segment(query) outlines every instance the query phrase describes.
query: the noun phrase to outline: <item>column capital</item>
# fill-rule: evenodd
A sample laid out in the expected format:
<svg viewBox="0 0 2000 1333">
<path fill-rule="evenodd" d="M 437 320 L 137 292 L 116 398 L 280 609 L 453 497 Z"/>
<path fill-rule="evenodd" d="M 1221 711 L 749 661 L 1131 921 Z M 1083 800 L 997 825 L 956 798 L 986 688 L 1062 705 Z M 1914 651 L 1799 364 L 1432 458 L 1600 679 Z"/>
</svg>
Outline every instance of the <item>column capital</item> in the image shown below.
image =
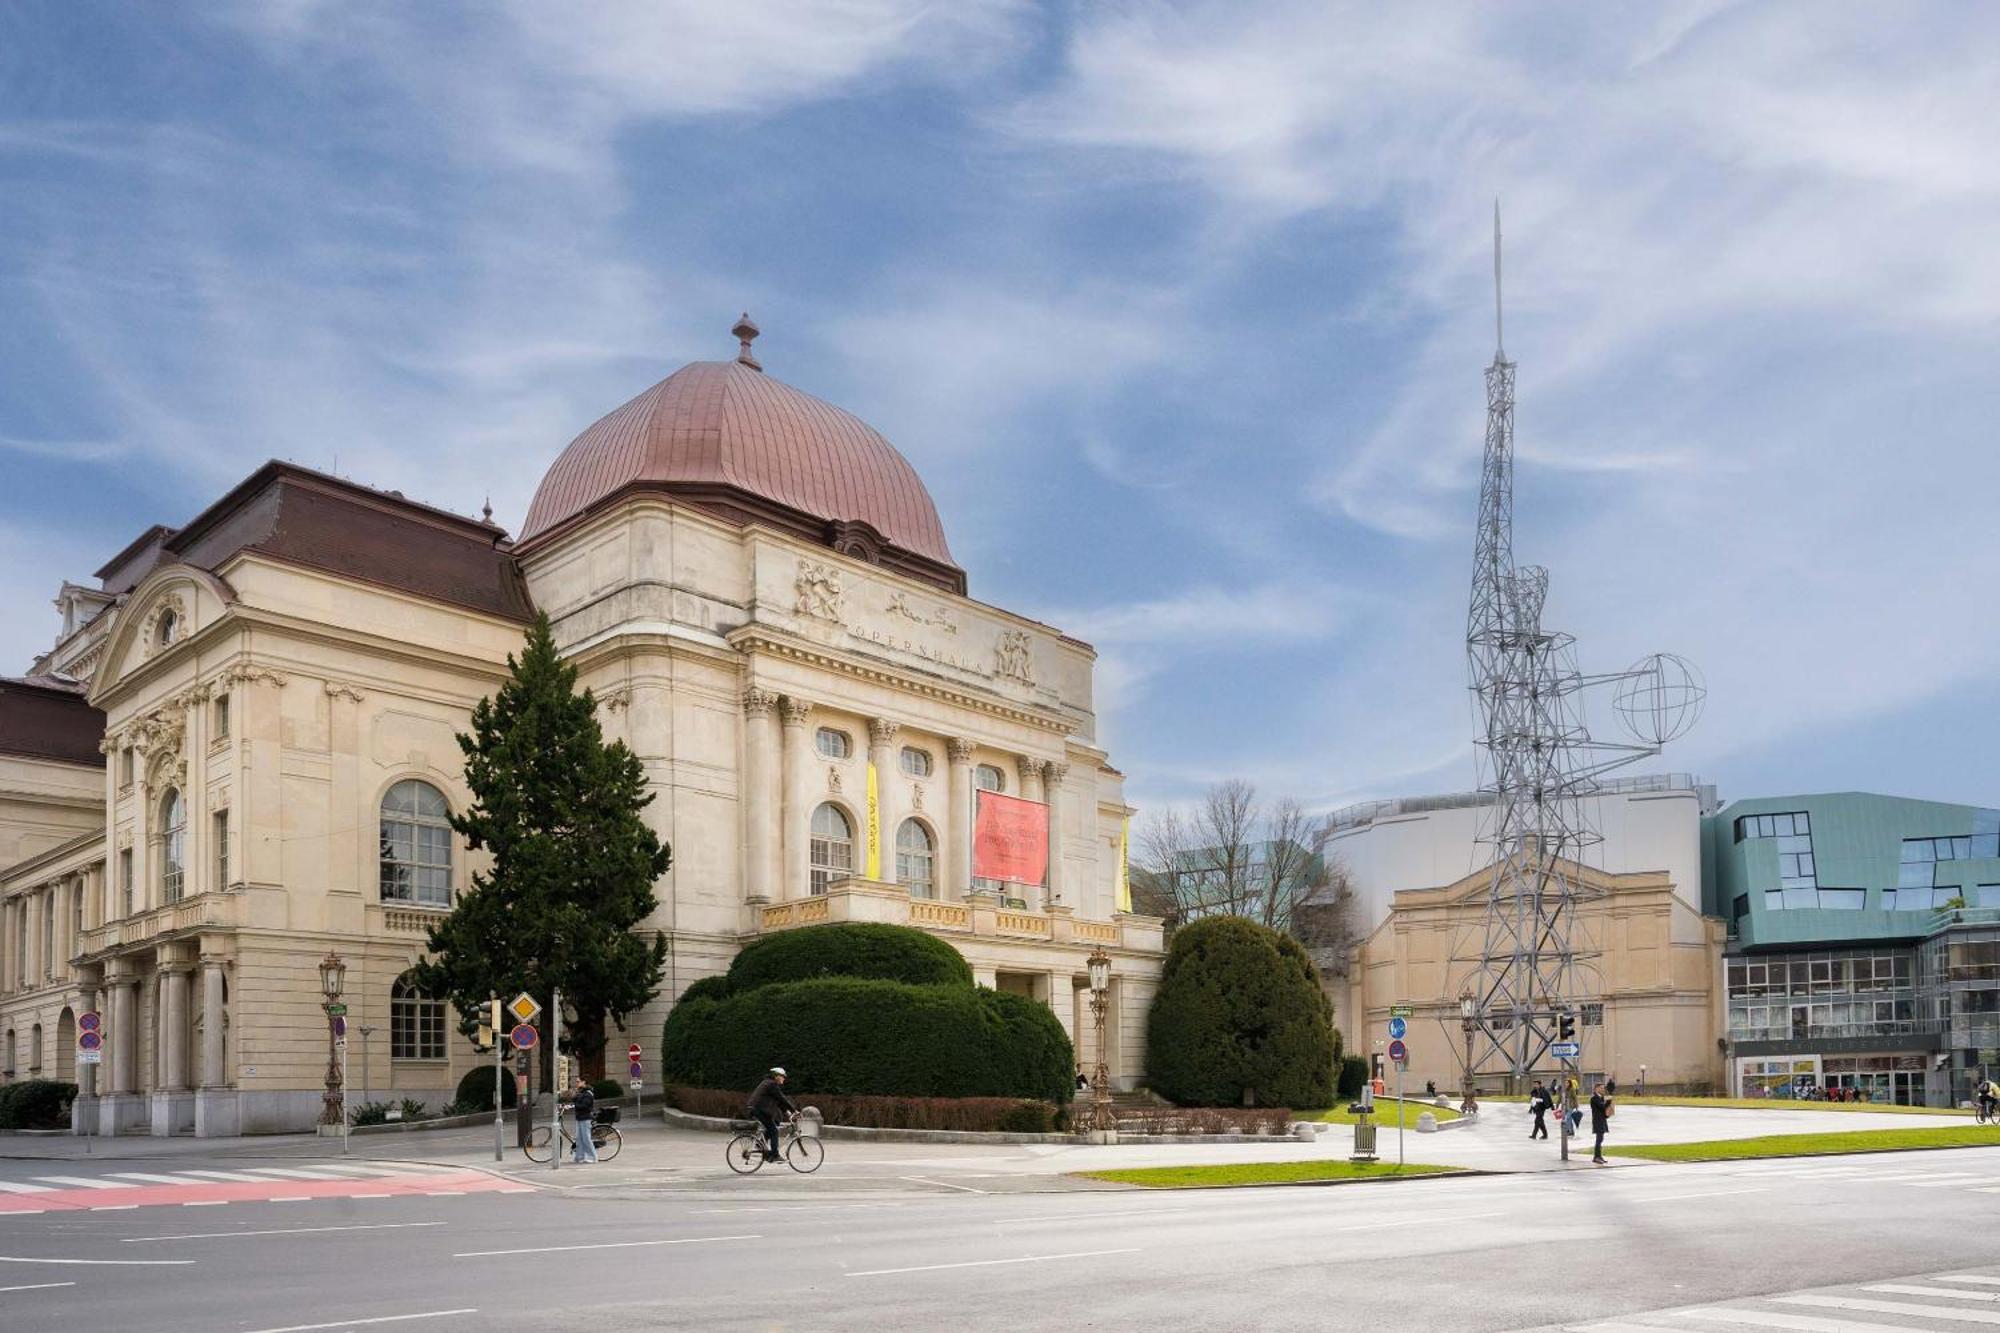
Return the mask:
<svg viewBox="0 0 2000 1333">
<path fill-rule="evenodd" d="M 886 718 L 874 717 L 867 720 L 871 744 L 877 746 L 887 746 L 893 743 L 900 729 L 900 723 Z"/>
<path fill-rule="evenodd" d="M 786 726 L 804 726 L 813 709 L 813 703 L 787 694 L 781 701 L 782 720 Z"/>
<path fill-rule="evenodd" d="M 780 697 L 777 693 L 758 687 L 750 687 L 742 693 L 742 706 L 747 716 L 754 717 L 768 716 L 779 704 Z"/>
<path fill-rule="evenodd" d="M 1021 756 L 1017 761 L 1017 766 L 1024 784 L 1032 780 L 1041 778 L 1049 765 L 1045 761 L 1028 756 Z"/>
<path fill-rule="evenodd" d="M 947 738 L 946 744 L 950 762 L 956 765 L 969 764 L 977 748 L 976 743 L 969 739 L 957 737 Z"/>
<path fill-rule="evenodd" d="M 1060 785 L 1066 778 L 1071 766 L 1067 762 L 1051 761 L 1046 764 L 1045 771 L 1046 780 L 1052 786 Z"/>
</svg>

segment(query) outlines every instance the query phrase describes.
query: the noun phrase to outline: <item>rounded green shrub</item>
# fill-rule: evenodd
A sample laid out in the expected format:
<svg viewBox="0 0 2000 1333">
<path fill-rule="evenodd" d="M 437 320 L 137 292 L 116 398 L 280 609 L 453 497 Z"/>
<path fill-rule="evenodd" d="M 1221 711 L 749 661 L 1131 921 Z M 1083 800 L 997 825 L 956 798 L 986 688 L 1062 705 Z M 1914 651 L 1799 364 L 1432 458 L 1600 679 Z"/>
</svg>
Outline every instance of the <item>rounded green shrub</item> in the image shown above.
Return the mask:
<svg viewBox="0 0 2000 1333">
<path fill-rule="evenodd" d="M 912 928 L 876 923 L 838 923 L 780 932 L 751 942 L 733 959 L 727 975 L 727 992 L 739 993 L 770 984 L 830 977 L 857 977 L 924 986 L 938 985 L 971 988 L 975 981 L 963 956 L 945 940 Z M 691 994 L 705 984 L 699 981 L 688 988 Z"/>
<path fill-rule="evenodd" d="M 731 987 L 727 977 L 723 975 L 713 975 L 700 978 L 687 986 L 677 1002 L 684 1003 L 690 1000 L 705 998 L 720 999 L 731 993 Z"/>
<path fill-rule="evenodd" d="M 1339 1048 L 1328 1001 L 1305 949 L 1292 938 L 1242 917 L 1221 916 L 1195 921 L 1175 932 L 1149 1019 L 1149 1082 L 1156 1091 L 1181 1105 L 1224 1106 L 1256 1105 L 1311 1109 L 1332 1105 Z"/>
<path fill-rule="evenodd" d="M 70 1109 L 78 1091 L 77 1084 L 43 1079 L 30 1079 L 0 1087 L 0 1129 L 65 1129 L 70 1125 Z"/>
<path fill-rule="evenodd" d="M 1340 1062 L 1336 1094 L 1339 1101 L 1351 1101 L 1359 1097 L 1363 1086 L 1367 1079 L 1368 1061 L 1362 1056 L 1344 1056 Z"/>
<path fill-rule="evenodd" d="M 591 1084 L 592 1092 L 599 1101 L 622 1099 L 627 1091 L 627 1085 L 616 1078 L 606 1077 L 595 1080 Z"/>
<path fill-rule="evenodd" d="M 752 1090 L 771 1065 L 785 1065 L 795 1085 L 823 1093 L 931 1097 L 1016 1097 L 1067 1103 L 1072 1092 L 1073 1056 L 1068 1038 L 1051 1010 L 1026 998 L 963 985 L 913 985 L 895 980 L 836 976 L 763 985 L 722 998 L 685 999 L 669 1013 L 663 1037 L 662 1060 L 666 1081 L 703 1088 Z M 817 928 L 790 933 L 805 937 L 820 933 Z"/>
<path fill-rule="evenodd" d="M 455 1092 L 455 1104 L 468 1113 L 493 1110 L 494 1070 L 490 1063 L 481 1063 L 461 1077 Z M 512 1109 L 517 1103 L 516 1081 L 513 1069 L 509 1067 L 503 1073 L 501 1084 L 503 1109 Z"/>
</svg>

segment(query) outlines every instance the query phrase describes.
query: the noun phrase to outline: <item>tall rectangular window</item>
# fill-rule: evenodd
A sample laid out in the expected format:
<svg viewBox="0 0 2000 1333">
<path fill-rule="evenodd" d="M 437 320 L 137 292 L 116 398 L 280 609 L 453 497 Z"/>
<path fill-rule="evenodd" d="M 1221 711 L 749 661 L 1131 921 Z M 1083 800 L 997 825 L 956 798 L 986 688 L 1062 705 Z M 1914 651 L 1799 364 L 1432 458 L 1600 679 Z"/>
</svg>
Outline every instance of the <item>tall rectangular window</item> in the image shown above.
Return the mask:
<svg viewBox="0 0 2000 1333">
<path fill-rule="evenodd" d="M 127 746 L 122 749 L 120 757 L 120 786 L 130 787 L 134 781 L 135 767 L 134 748 Z"/>
<path fill-rule="evenodd" d="M 120 851 L 119 857 L 120 917 L 129 917 L 135 910 L 135 886 L 134 857 L 132 848 L 127 848 Z"/>
<path fill-rule="evenodd" d="M 55 950 L 55 922 L 56 890 L 52 887 L 43 891 L 39 898 L 39 908 L 42 930 L 42 971 L 45 979 L 52 979 L 55 974 L 54 958 Z"/>
<path fill-rule="evenodd" d="M 215 811 L 212 817 L 212 835 L 214 847 L 215 889 L 219 891 L 226 889 L 229 882 L 229 813 L 227 809 Z"/>
<path fill-rule="evenodd" d="M 226 694 L 215 699 L 213 706 L 213 740 L 225 740 L 230 734 L 230 699 Z"/>
</svg>

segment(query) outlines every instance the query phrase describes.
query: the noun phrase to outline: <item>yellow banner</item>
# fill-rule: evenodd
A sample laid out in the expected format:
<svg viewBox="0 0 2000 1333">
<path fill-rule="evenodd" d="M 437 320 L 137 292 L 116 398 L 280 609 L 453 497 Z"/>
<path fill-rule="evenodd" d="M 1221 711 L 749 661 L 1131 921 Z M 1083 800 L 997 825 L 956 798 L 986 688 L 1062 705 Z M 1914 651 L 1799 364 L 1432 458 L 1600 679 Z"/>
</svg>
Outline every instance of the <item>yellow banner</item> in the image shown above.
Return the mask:
<svg viewBox="0 0 2000 1333">
<path fill-rule="evenodd" d="M 1128 815 L 1121 823 L 1116 900 L 1117 911 L 1128 912 L 1133 911 L 1129 875 L 1129 845 L 1130 819 Z"/>
<path fill-rule="evenodd" d="M 881 816 L 877 766 L 872 762 L 867 765 L 867 826 L 865 875 L 870 880 L 881 880 Z"/>
</svg>

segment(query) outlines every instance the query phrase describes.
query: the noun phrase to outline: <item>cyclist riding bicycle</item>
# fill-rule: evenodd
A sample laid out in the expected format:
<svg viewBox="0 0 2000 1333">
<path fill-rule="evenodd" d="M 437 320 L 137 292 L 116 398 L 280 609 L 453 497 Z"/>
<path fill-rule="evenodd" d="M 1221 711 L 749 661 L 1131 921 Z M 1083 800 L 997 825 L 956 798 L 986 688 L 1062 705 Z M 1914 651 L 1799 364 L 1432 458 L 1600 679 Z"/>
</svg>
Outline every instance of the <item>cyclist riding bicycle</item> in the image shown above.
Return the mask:
<svg viewBox="0 0 2000 1333">
<path fill-rule="evenodd" d="M 1991 1078 L 1982 1080 L 1975 1091 L 1980 1111 L 1980 1118 L 1991 1121 L 1996 1115 L 1996 1104 L 2000 1104 L 2000 1089 Z"/>
<path fill-rule="evenodd" d="M 780 1160 L 779 1148 L 778 1119 L 780 1113 L 797 1114 L 798 1108 L 782 1090 L 787 1077 L 785 1068 L 773 1066 L 753 1093 L 746 1108 L 749 1115 L 762 1125 L 766 1141 L 765 1160 L 775 1162 Z"/>
</svg>

